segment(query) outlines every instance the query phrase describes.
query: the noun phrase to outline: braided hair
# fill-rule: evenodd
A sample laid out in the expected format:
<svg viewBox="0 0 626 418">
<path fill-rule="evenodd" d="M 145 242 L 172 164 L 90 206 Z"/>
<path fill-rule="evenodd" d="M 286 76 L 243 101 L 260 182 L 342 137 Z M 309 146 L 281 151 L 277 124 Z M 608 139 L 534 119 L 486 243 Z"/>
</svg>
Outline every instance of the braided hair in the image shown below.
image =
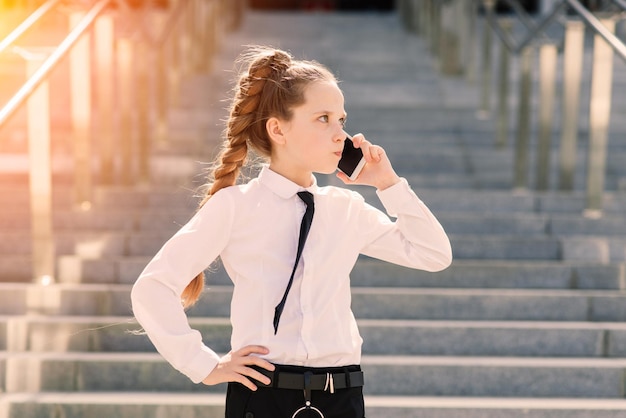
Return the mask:
<svg viewBox="0 0 626 418">
<path fill-rule="evenodd" d="M 209 186 L 200 206 L 204 205 L 210 197 L 222 189 L 236 184 L 242 168 L 247 162 L 249 148 L 258 155 L 267 159 L 271 158 L 272 148 L 266 126 L 267 119 L 274 117 L 287 121 L 291 120 L 293 108 L 304 103 L 305 99 L 304 94 L 306 88 L 313 82 L 326 81 L 336 81 L 335 77 L 326 67 L 315 61 L 296 60 L 287 52 L 273 48 L 256 46 L 250 48 L 238 58 L 243 67 L 234 90 L 234 95 L 230 108 L 223 142 L 214 167 L 209 177 L 213 179 Z M 181 296 L 184 307 L 190 307 L 197 302 L 204 287 L 204 273 L 200 273 L 185 288 Z"/>
</svg>

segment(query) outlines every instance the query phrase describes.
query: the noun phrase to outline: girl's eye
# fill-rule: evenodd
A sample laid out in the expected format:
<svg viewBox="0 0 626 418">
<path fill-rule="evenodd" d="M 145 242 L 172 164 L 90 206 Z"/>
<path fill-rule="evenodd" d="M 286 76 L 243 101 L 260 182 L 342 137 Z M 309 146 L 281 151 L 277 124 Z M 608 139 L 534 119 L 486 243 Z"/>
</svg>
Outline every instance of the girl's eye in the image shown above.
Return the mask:
<svg viewBox="0 0 626 418">
<path fill-rule="evenodd" d="M 346 125 L 346 118 L 342 118 L 338 121 L 341 123 L 342 127 L 345 127 Z"/>
<path fill-rule="evenodd" d="M 328 123 L 329 119 L 329 116 L 327 115 L 323 115 L 318 118 L 321 122 Z"/>
</svg>

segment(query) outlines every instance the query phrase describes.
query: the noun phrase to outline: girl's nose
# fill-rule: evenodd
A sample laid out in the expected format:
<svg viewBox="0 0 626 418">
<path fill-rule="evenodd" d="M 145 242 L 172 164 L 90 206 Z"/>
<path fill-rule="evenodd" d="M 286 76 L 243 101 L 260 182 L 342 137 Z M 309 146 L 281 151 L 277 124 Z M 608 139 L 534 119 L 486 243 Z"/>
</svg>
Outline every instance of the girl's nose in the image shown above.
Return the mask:
<svg viewBox="0 0 626 418">
<path fill-rule="evenodd" d="M 348 136 L 348 135 L 343 129 L 335 136 L 334 141 L 337 142 L 343 142 Z"/>
</svg>

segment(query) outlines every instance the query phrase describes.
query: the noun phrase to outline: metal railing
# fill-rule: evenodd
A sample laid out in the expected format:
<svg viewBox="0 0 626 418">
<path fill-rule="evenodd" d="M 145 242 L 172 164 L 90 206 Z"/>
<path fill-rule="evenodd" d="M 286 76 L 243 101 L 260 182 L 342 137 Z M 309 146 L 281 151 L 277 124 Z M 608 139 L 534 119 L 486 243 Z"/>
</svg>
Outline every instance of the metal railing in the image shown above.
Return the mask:
<svg viewBox="0 0 626 418">
<path fill-rule="evenodd" d="M 61 61 L 68 56 L 70 63 L 70 109 L 73 131 L 74 161 L 73 167 L 74 203 L 75 210 L 90 210 L 93 193 L 94 162 L 99 162 L 101 183 L 112 184 L 116 178 L 123 184 L 148 183 L 150 179 L 149 162 L 151 145 L 150 115 L 155 114 L 156 128 L 154 137 L 163 143 L 167 136 L 167 102 L 176 102 L 181 78 L 193 71 L 203 71 L 210 67 L 211 54 L 216 50 L 219 23 L 217 17 L 221 6 L 218 0 L 170 0 L 168 9 L 147 13 L 147 5 L 135 11 L 122 0 L 99 0 L 91 2 L 88 9 L 69 9 L 71 30 L 65 39 L 49 53 L 13 46 L 21 36 L 53 10 L 64 7 L 63 12 L 68 12 L 67 7 L 56 0 L 49 0 L 0 42 L 0 51 L 19 53 L 27 62 L 27 80 L 0 110 L 0 130 L 19 109 L 25 106 L 27 115 L 26 127 L 28 132 L 33 274 L 35 283 L 46 284 L 54 282 L 56 264 L 52 220 L 52 171 L 50 141 L 52 127 L 50 113 L 49 78 Z M 113 129 L 116 109 L 118 114 L 121 151 L 116 156 Z M 99 153 L 91 150 L 93 118 L 98 120 Z M 149 95 L 149 72 L 156 72 L 154 79 L 155 103 L 151 106 Z M 96 114 L 92 114 L 92 92 L 97 89 Z M 138 139 L 135 152 L 132 143 L 135 131 Z M 92 34 L 94 38 L 94 51 L 90 51 Z M 92 86 L 92 73 L 98 81 Z"/>
<path fill-rule="evenodd" d="M 593 52 L 589 122 L 589 148 L 587 156 L 586 191 L 586 215 L 601 216 L 604 191 L 614 53 L 626 62 L 626 45 L 614 34 L 616 22 L 626 11 L 626 0 L 605 0 L 619 11 L 598 17 L 585 8 L 578 0 L 565 0 L 555 1 L 551 10 L 539 19 L 532 19 L 517 0 L 504 0 L 526 32 L 517 41 L 512 33 L 514 20 L 510 16 L 495 17 L 496 0 L 406 0 L 400 4 L 406 26 L 429 37 L 431 45 L 436 48 L 442 71 L 446 72 L 447 62 L 457 62 L 456 75 L 466 69 L 470 80 L 474 78 L 474 62 L 460 59 L 456 48 L 448 48 L 443 32 L 449 31 L 448 36 L 466 42 L 474 42 L 478 5 L 482 6 L 485 24 L 483 31 L 479 118 L 489 118 L 491 113 L 492 81 L 492 34 L 496 35 L 501 45 L 498 65 L 496 134 L 495 146 L 501 148 L 507 146 L 509 131 L 509 96 L 510 56 L 519 58 L 519 90 L 515 139 L 514 177 L 513 186 L 518 189 L 529 189 L 529 154 L 531 130 L 531 115 L 532 73 L 534 53 L 539 50 L 539 98 L 535 184 L 535 190 L 548 190 L 549 184 L 551 139 L 553 131 L 556 83 L 556 70 L 558 54 L 563 53 L 563 66 L 561 140 L 559 146 L 559 190 L 573 191 L 576 160 L 580 94 L 584 45 L 584 32 L 587 27 L 595 33 Z M 446 28 L 441 16 L 456 9 L 456 15 L 461 16 L 458 25 Z M 553 39 L 545 32 L 555 22 L 564 26 L 564 36 L 560 39 Z M 566 10 L 574 16 L 565 15 Z"/>
</svg>

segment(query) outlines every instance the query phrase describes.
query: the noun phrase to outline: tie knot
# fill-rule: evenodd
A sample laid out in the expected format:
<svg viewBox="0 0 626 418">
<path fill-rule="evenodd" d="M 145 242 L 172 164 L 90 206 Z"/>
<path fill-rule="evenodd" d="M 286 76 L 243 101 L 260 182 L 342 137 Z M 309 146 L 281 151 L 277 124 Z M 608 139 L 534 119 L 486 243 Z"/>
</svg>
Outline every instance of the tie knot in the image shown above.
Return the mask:
<svg viewBox="0 0 626 418">
<path fill-rule="evenodd" d="M 307 191 L 302 191 L 297 193 L 297 194 L 300 198 L 307 206 L 308 207 L 312 207 L 314 203 L 312 193 L 311 193 Z"/>
</svg>

